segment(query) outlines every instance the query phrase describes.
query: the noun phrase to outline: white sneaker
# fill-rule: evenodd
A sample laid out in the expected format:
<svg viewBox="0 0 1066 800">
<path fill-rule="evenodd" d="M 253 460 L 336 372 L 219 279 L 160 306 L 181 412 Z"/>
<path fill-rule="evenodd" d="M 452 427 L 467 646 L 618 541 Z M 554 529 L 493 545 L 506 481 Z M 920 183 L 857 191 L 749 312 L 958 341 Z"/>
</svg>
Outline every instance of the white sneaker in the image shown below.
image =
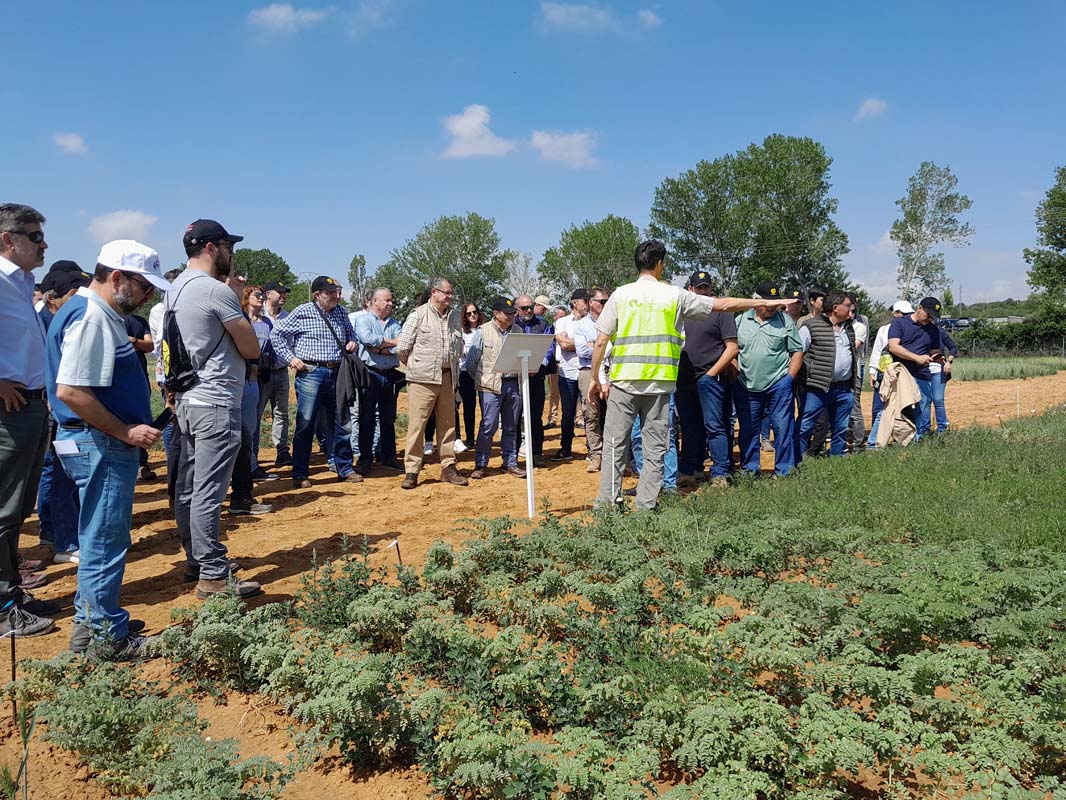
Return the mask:
<svg viewBox="0 0 1066 800">
<path fill-rule="evenodd" d="M 456 454 L 465 452 L 468 449 L 464 441 L 460 439 L 456 439 L 454 443 L 454 451 Z"/>
<path fill-rule="evenodd" d="M 75 564 L 79 563 L 80 550 L 57 552 L 53 558 L 53 563 L 58 564 L 70 563 Z"/>
<path fill-rule="evenodd" d="M 431 443 L 426 443 L 423 452 L 424 456 L 431 456 L 434 451 L 434 445 Z"/>
<path fill-rule="evenodd" d="M 522 458 L 526 458 L 526 445 L 524 440 L 518 449 L 518 456 Z"/>
</svg>

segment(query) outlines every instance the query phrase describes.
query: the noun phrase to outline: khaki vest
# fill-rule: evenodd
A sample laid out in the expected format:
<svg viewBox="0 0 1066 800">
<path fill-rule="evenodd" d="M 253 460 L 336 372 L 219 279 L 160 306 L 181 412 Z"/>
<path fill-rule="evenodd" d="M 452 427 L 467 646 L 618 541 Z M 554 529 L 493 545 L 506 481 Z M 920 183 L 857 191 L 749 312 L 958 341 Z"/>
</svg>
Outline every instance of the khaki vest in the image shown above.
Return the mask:
<svg viewBox="0 0 1066 800">
<path fill-rule="evenodd" d="M 481 326 L 483 341 L 482 355 L 477 365 L 474 378 L 478 389 L 498 394 L 502 391 L 502 375 L 493 371 L 505 338 L 493 320 Z"/>
</svg>

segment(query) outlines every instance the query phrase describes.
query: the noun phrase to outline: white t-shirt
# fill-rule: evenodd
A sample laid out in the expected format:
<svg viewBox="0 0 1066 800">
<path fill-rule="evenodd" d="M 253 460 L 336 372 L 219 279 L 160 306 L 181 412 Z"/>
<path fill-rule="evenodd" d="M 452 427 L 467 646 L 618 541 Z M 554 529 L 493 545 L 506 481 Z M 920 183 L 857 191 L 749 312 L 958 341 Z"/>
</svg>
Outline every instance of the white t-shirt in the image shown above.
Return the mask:
<svg viewBox="0 0 1066 800">
<path fill-rule="evenodd" d="M 576 349 L 572 350 L 563 350 L 557 343 L 556 348 L 556 357 L 559 364 L 559 374 L 570 380 L 578 380 L 580 375 L 580 359 Z M 556 321 L 555 328 L 556 333 L 564 333 L 572 339 L 573 337 L 572 328 L 576 322 L 572 313 Z"/>
<path fill-rule="evenodd" d="M 163 366 L 162 352 L 163 338 L 163 325 L 165 309 L 165 302 L 159 302 L 151 309 L 148 320 L 151 335 L 153 339 L 153 354 L 156 360 L 155 367 L 155 375 L 157 384 L 161 386 L 165 378 Z"/>
</svg>

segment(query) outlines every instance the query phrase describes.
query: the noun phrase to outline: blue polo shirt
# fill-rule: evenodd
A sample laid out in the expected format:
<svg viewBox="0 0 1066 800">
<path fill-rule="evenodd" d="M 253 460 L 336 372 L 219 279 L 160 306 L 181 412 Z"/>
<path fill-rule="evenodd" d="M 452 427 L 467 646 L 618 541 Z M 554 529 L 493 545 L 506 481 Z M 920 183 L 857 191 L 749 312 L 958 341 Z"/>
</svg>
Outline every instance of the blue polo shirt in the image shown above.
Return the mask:
<svg viewBox="0 0 1066 800">
<path fill-rule="evenodd" d="M 908 314 L 892 321 L 889 326 L 888 339 L 898 338 L 902 347 L 917 355 L 926 355 L 933 351 L 939 351 L 941 347 L 941 339 L 939 330 L 936 324 L 932 322 L 922 325 L 915 322 Z M 931 380 L 931 374 L 928 366 L 921 367 L 913 362 L 897 358 L 893 355 L 893 360 L 902 363 L 916 379 Z"/>
<path fill-rule="evenodd" d="M 146 374 L 127 335 L 124 319 L 95 293 L 86 288 L 82 288 L 57 312 L 50 325 L 46 338 L 45 361 L 46 385 L 53 416 L 59 424 L 80 420 L 57 396 L 55 387 L 59 384 L 91 388 L 100 403 L 125 424 L 147 424 L 151 422 L 150 391 Z"/>
</svg>

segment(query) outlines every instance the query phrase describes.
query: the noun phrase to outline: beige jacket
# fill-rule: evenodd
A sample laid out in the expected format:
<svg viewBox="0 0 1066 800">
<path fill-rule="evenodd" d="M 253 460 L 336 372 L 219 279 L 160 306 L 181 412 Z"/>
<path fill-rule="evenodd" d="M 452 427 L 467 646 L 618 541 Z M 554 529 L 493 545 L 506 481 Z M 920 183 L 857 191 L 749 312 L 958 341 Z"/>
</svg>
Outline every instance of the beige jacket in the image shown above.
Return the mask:
<svg viewBox="0 0 1066 800">
<path fill-rule="evenodd" d="M 882 447 L 894 442 L 905 446 L 911 442 L 916 432 L 915 423 L 903 413 L 907 409 L 919 404 L 921 399 L 920 391 L 914 378 L 902 363 L 896 362 L 887 365 L 879 391 L 884 407 L 878 428 L 877 446 Z"/>
<path fill-rule="evenodd" d="M 438 385 L 442 383 L 445 366 L 449 369 L 453 391 L 457 386 L 459 377 L 459 360 L 462 352 L 463 342 L 458 313 L 452 309 L 442 316 L 429 302 L 418 307 L 408 316 L 398 340 L 395 351 L 399 359 L 406 367 L 407 382 Z"/>
</svg>

